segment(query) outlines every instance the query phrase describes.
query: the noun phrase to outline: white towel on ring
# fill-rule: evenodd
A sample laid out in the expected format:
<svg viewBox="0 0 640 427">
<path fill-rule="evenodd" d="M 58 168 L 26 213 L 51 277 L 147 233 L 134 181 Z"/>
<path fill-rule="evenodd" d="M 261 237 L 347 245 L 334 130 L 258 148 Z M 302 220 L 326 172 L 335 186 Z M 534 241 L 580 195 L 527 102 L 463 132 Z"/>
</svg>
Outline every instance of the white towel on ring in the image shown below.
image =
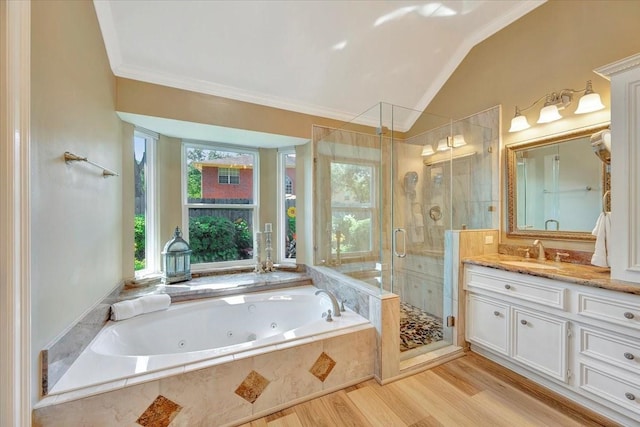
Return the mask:
<svg viewBox="0 0 640 427">
<path fill-rule="evenodd" d="M 116 321 L 122 320 L 146 313 L 167 309 L 171 303 L 171 297 L 167 294 L 156 294 L 154 295 L 148 295 L 135 299 L 118 302 L 111 305 L 111 320 Z"/>
<path fill-rule="evenodd" d="M 593 230 L 592 235 L 596 236 L 595 249 L 590 264 L 601 267 L 610 267 L 608 248 L 609 243 L 608 241 L 611 234 L 611 225 L 610 212 L 602 212 L 599 217 Z"/>
</svg>

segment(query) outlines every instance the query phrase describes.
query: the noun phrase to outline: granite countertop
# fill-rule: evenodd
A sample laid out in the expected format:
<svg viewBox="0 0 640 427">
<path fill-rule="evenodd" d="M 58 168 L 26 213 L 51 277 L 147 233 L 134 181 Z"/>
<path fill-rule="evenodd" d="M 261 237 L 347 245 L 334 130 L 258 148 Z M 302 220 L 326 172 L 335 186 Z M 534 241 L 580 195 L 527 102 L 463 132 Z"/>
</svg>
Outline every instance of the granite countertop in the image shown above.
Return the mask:
<svg viewBox="0 0 640 427">
<path fill-rule="evenodd" d="M 160 294 L 164 293 L 170 295 L 172 302 L 176 302 L 202 298 L 218 297 L 263 290 L 270 290 L 285 287 L 312 285 L 311 278 L 304 273 L 285 271 L 277 271 L 268 273 L 259 274 L 250 272 L 231 274 L 205 275 L 195 278 L 189 281 L 165 285 L 156 280 L 152 283 L 137 285 L 125 285 L 118 297 L 118 301 L 131 299 L 150 294 Z"/>
<path fill-rule="evenodd" d="M 640 295 L 640 283 L 636 283 L 610 279 L 610 269 L 588 265 L 549 261 L 544 262 L 512 255 L 500 254 L 496 253 L 465 258 L 461 262 L 465 263 L 499 269 L 507 271 L 552 279 L 587 286 Z M 508 264 L 515 262 L 519 265 Z"/>
</svg>

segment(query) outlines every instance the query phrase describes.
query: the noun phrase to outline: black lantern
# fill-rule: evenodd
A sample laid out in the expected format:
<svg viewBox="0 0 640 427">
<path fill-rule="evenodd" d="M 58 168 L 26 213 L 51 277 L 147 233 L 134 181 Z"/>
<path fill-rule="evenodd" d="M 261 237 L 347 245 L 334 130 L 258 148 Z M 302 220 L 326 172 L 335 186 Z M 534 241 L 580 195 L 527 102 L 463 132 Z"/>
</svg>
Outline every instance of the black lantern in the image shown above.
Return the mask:
<svg viewBox="0 0 640 427">
<path fill-rule="evenodd" d="M 190 256 L 192 252 L 188 243 L 182 238 L 182 234 L 179 227 L 176 227 L 174 237 L 166 243 L 162 252 L 163 264 L 163 274 L 162 283 L 169 284 L 191 280 L 190 263 Z"/>
</svg>

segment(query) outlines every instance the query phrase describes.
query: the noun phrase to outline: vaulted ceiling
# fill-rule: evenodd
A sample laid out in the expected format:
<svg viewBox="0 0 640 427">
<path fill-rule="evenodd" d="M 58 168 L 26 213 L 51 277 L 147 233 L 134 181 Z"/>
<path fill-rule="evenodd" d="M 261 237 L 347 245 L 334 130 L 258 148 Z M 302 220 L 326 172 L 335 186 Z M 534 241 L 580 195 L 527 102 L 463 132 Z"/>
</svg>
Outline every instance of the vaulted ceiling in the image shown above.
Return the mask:
<svg viewBox="0 0 640 427">
<path fill-rule="evenodd" d="M 472 47 L 544 2 L 540 1 L 482 0 L 442 1 L 380 1 L 360 0 L 259 1 L 93 0 L 113 72 L 118 76 L 305 113 L 348 121 L 379 102 L 386 102 L 422 112 Z M 401 126 L 408 130 L 416 115 Z"/>
</svg>

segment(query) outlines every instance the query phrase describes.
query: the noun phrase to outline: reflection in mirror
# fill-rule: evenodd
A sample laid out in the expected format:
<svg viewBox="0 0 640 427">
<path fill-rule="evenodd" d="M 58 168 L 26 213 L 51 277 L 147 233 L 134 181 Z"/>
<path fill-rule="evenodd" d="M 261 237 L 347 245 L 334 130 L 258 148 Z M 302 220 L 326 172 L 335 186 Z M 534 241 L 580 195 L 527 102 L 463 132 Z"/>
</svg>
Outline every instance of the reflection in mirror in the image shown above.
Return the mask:
<svg viewBox="0 0 640 427">
<path fill-rule="evenodd" d="M 599 156 L 594 154 L 591 136 L 608 128 L 607 125 L 576 132 L 531 141 L 507 147 L 508 219 L 508 236 L 545 237 L 580 240 L 593 240 L 591 233 L 600 212 L 604 209 L 603 196 L 609 188 L 609 172 Z"/>
</svg>

